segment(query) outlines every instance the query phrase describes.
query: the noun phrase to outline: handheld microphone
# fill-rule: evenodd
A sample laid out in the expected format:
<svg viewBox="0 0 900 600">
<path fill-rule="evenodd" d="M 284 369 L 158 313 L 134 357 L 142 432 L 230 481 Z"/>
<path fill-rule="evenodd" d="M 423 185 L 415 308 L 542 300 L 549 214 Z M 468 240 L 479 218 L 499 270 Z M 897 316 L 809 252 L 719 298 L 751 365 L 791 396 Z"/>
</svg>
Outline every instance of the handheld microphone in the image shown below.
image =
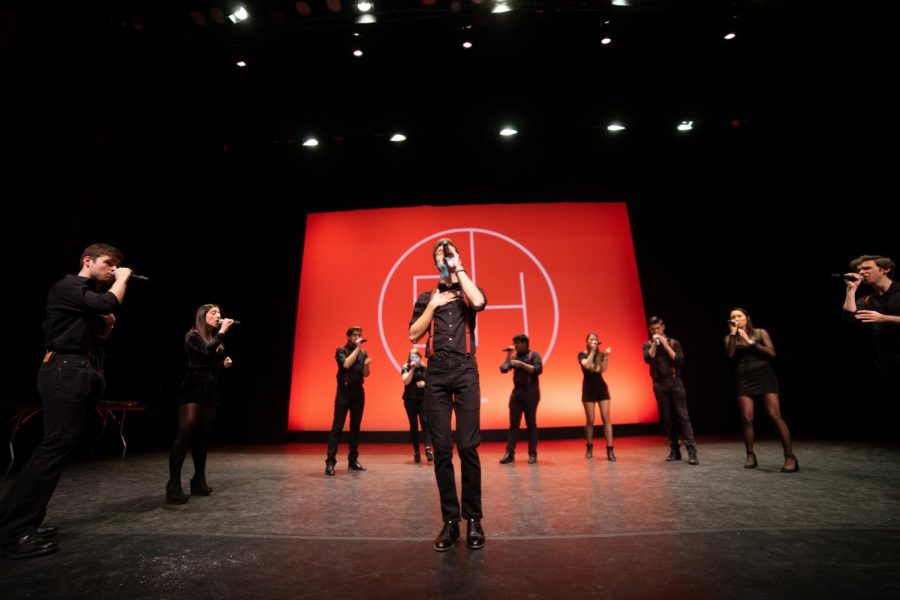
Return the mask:
<svg viewBox="0 0 900 600">
<path fill-rule="evenodd" d="M 359 343 L 363 343 L 367 342 L 367 339 L 365 338 L 361 338 L 363 339 L 359 339 Z M 237 325 L 237 322 L 236 323 Z"/>
<path fill-rule="evenodd" d="M 515 348 L 514 346 L 511 346 L 501 349 L 501 352 L 507 352 L 515 350 Z"/>
<path fill-rule="evenodd" d="M 139 275 L 134 273 L 132 273 L 130 277 L 130 279 L 138 280 L 143 281 L 149 281 L 149 277 L 143 275 Z"/>
<path fill-rule="evenodd" d="M 655 342 L 657 347 L 661 345 L 660 338 L 656 338 Z"/>
<path fill-rule="evenodd" d="M 443 255 L 443 259 L 442 264 L 438 266 L 440 276 L 442 280 L 450 280 L 450 275 L 447 264 L 447 260 L 449 255 L 448 244 L 445 240 L 442 244 Z"/>
<path fill-rule="evenodd" d="M 846 281 L 861 281 L 861 279 L 858 279 L 850 274 L 845 274 L 833 273 L 829 276 L 833 278 L 838 278 L 842 279 Z"/>
<path fill-rule="evenodd" d="M 217 326 L 221 326 L 225 320 L 220 318 L 217 323 Z M 234 320 L 232 324 L 232 325 L 236 326 L 241 324 L 241 322 L 237 320 Z"/>
</svg>

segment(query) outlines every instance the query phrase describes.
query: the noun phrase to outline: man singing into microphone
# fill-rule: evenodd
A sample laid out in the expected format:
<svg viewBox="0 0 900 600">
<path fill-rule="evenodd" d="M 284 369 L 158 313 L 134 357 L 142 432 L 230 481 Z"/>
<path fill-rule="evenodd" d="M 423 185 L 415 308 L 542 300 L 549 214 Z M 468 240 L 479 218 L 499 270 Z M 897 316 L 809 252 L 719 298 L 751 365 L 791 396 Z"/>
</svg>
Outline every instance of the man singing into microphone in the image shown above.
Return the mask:
<svg viewBox="0 0 900 600">
<path fill-rule="evenodd" d="M 424 403 L 435 456 L 435 474 L 440 496 L 443 527 L 434 544 L 435 551 L 446 551 L 454 547 L 460 535 L 459 522 L 461 517 L 467 520 L 466 544 L 471 549 L 481 549 L 486 542 L 482 527 L 481 484 L 481 466 L 477 449 L 480 443 L 480 386 L 475 353 L 476 315 L 486 307 L 485 294 L 468 276 L 461 263 L 458 248 L 448 239 L 441 239 L 432 248 L 433 261 L 438 270 L 448 269 L 449 278 L 443 278 L 437 290 L 424 292 L 416 300 L 409 329 L 409 338 L 414 344 L 428 334 L 426 349 L 429 364 Z M 457 443 L 462 473 L 462 503 L 460 507 L 452 459 L 451 412 L 455 412 Z"/>
<path fill-rule="evenodd" d="M 847 281 L 845 298 L 843 308 L 845 320 L 864 324 L 871 328 L 875 349 L 877 366 L 883 377 L 890 387 L 895 400 L 900 398 L 900 290 L 893 283 L 895 264 L 890 258 L 874 255 L 863 255 L 850 262 L 851 272 L 844 275 Z M 860 284 L 867 284 L 873 292 L 866 295 L 856 296 Z"/>
<path fill-rule="evenodd" d="M 643 360 L 650 365 L 650 373 L 653 383 L 653 390 L 658 404 L 659 414 L 664 430 L 668 434 L 670 445 L 670 452 L 665 461 L 678 461 L 682 459 L 679 441 L 679 432 L 684 439 L 690 465 L 699 465 L 692 427 L 688 411 L 685 388 L 680 376 L 684 361 L 684 357 L 681 345 L 678 341 L 665 335 L 665 324 L 661 318 L 652 315 L 648 321 L 648 330 L 651 338 L 643 344 Z"/>
<path fill-rule="evenodd" d="M 336 350 L 335 357 L 338 366 L 337 377 L 337 388 L 334 406 L 333 424 L 329 435 L 325 474 L 329 476 L 335 476 L 336 456 L 340 435 L 345 424 L 348 410 L 350 414 L 350 425 L 348 469 L 354 471 L 365 471 L 366 469 L 358 460 L 358 444 L 360 428 L 365 403 L 364 378 L 369 376 L 371 359 L 361 345 L 367 340 L 362 338 L 362 327 L 352 326 L 346 331 L 347 343 Z"/>
<path fill-rule="evenodd" d="M 543 367 L 540 355 L 529 348 L 529 337 L 523 333 L 513 337 L 514 346 L 506 349 L 506 359 L 499 369 L 503 374 L 513 370 L 514 388 L 510 396 L 509 405 L 510 424 L 506 452 L 499 462 L 504 465 L 514 462 L 521 419 L 524 411 L 526 425 L 529 433 L 528 456 L 528 464 L 537 463 L 537 452 L 538 430 L 536 422 L 536 413 L 540 399 L 539 376 L 542 372 Z"/>
<path fill-rule="evenodd" d="M 44 433 L 42 440 L 0 503 L 0 541 L 4 554 L 10 558 L 24 558 L 48 554 L 59 549 L 51 538 L 57 534 L 56 527 L 42 526 L 48 504 L 60 478 L 64 461 L 76 444 L 81 434 L 86 413 L 101 398 L 105 385 L 103 365 L 106 343 L 116 320 L 113 314 L 123 301 L 131 270 L 120 266 L 124 255 L 117 249 L 107 244 L 93 244 L 82 251 L 79 274 L 69 275 L 52 286 L 48 294 L 44 327 L 46 351 L 38 372 L 37 385 L 42 398 Z"/>
</svg>

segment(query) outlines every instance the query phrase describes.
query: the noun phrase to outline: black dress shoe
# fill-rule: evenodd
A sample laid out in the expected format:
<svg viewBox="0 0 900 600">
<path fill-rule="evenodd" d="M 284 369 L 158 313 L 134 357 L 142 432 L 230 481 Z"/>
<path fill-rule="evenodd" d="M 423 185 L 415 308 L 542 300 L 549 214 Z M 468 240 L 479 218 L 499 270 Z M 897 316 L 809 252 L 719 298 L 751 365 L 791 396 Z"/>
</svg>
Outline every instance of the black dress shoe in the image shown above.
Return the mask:
<svg viewBox="0 0 900 600">
<path fill-rule="evenodd" d="M 325 474 L 328 476 L 334 476 L 335 472 L 334 465 L 330 464 L 326 464 L 325 470 Z"/>
<path fill-rule="evenodd" d="M 682 459 L 681 451 L 679 446 L 676 445 L 671 447 L 669 455 L 664 459 L 668 462 L 677 461 L 683 460 Z"/>
<path fill-rule="evenodd" d="M 427 447 L 426 446 L 425 451 L 426 458 L 428 462 L 432 462 L 434 459 L 434 455 L 431 448 Z"/>
<path fill-rule="evenodd" d="M 415 452 L 414 455 L 414 462 L 417 463 L 421 463 L 421 457 L 419 452 Z"/>
<path fill-rule="evenodd" d="M 435 540 L 434 547 L 435 551 L 443 552 L 448 550 L 455 546 L 460 536 L 459 522 L 450 520 L 452 521 L 446 521 L 441 531 Z"/>
<path fill-rule="evenodd" d="M 191 495 L 207 496 L 211 495 L 212 489 L 207 485 L 204 477 L 199 478 L 195 477 L 190 480 L 190 485 Z"/>
<path fill-rule="evenodd" d="M 367 471 L 366 467 L 357 461 L 351 461 L 348 465 L 348 469 L 354 471 Z"/>
<path fill-rule="evenodd" d="M 35 557 L 52 553 L 58 550 L 59 548 L 56 542 L 48 540 L 33 532 L 22 535 L 13 542 L 4 546 L 3 553 L 7 558 L 16 559 Z"/>
<path fill-rule="evenodd" d="M 37 527 L 34 532 L 39 536 L 45 538 L 51 538 L 56 536 L 58 532 L 58 528 L 54 526 L 46 526 L 42 527 Z"/>
<path fill-rule="evenodd" d="M 508 464 L 514 462 L 515 458 L 514 453 L 511 453 L 507 451 L 499 461 L 500 464 Z"/>
<path fill-rule="evenodd" d="M 481 520 L 476 518 L 471 518 L 467 520 L 467 533 L 466 544 L 468 548 L 477 550 L 483 548 L 485 544 L 485 536 L 481 524 Z"/>
<path fill-rule="evenodd" d="M 537 461 L 537 454 L 535 453 L 529 453 L 528 462 L 528 464 L 535 464 Z"/>
</svg>

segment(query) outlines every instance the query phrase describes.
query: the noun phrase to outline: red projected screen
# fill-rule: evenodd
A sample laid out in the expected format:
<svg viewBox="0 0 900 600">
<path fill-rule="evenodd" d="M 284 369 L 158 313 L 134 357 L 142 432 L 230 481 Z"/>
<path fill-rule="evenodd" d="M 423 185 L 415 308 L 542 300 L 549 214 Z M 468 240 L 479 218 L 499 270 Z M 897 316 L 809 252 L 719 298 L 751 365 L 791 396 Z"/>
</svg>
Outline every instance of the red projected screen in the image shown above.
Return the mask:
<svg viewBox="0 0 900 600">
<path fill-rule="evenodd" d="M 294 350 L 289 425 L 291 431 L 329 431 L 336 388 L 335 350 L 346 343 L 346 328 L 361 325 L 371 359 L 371 375 L 365 380 L 366 402 L 362 430 L 407 431 L 408 423 L 402 400 L 403 386 L 399 372 L 411 347 L 407 332 L 417 294 L 436 287 L 439 276 L 431 257 L 432 244 L 442 236 L 453 239 L 469 276 L 485 291 L 487 306 L 477 320 L 477 358 L 481 381 L 483 430 L 508 428 L 508 403 L 513 377 L 498 370 L 513 336 L 525 332 L 544 360 L 538 423 L 542 427 L 583 425 L 581 394 L 582 371 L 577 360 L 588 332 L 598 332 L 602 348 L 612 347 L 606 379 L 610 388 L 612 423 L 656 422 L 658 417 L 647 367 L 642 360 L 641 345 L 648 335 L 625 203 L 557 203 L 543 204 L 421 207 L 310 214 L 307 219 Z"/>
</svg>

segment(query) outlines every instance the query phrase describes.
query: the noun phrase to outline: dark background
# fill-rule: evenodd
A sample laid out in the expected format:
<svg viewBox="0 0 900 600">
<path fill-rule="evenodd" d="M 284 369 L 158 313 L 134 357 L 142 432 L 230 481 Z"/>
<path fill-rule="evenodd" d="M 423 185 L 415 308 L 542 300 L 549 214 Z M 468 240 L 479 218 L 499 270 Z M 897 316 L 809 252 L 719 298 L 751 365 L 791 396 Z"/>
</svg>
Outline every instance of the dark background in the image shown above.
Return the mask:
<svg viewBox="0 0 900 600">
<path fill-rule="evenodd" d="M 355 27 L 348 1 L 338 14 L 313 1 L 311 17 L 300 17 L 293 2 L 247 2 L 252 20 L 239 25 L 214 23 L 204 2 L 88 2 L 59 8 L 18 0 L 0 8 L 0 163 L 7 248 L 3 405 L 37 400 L 33 377 L 43 351 L 40 331 L 47 288 L 67 272 L 75 273 L 82 248 L 100 240 L 123 249 L 128 266 L 152 279 L 130 284 L 107 365 L 109 399 L 141 401 L 152 409 L 128 422 L 133 448 L 165 447 L 175 434 L 174 397 L 184 368 L 183 335 L 200 303 L 215 302 L 244 323 L 228 344 L 240 367 L 229 373 L 227 398 L 214 431 L 220 442 L 285 442 L 291 359 L 304 231 L 307 211 L 488 202 L 627 201 L 647 312 L 663 316 L 688 353 L 685 376 L 694 426 L 700 434 L 736 433 L 737 419 L 730 369 L 721 349 L 729 308 L 742 305 L 774 338 L 784 414 L 796 436 L 871 438 L 896 434 L 897 408 L 878 396 L 866 336 L 841 326 L 842 283 L 829 277 L 857 255 L 878 252 L 898 259 L 894 73 L 889 20 L 878 5 L 860 9 L 817 2 L 633 2 L 629 9 L 602 2 L 520 2 L 512 14 L 489 15 L 486 4 L 461 3 L 457 13 L 444 0 L 429 8 L 416 1 L 377 2 L 379 24 Z M 521 132 L 511 141 L 495 134 L 506 121 Z M 619 118 L 629 129 L 611 136 L 604 127 Z M 410 137 L 404 145 L 386 142 L 396 128 Z M 689 135 L 674 131 L 683 118 L 695 121 Z M 310 132 L 321 140 L 314 150 L 299 145 Z M 191 22 L 192 9 L 205 16 L 205 26 Z M 573 256 L 591 256 L 591 248 L 570 248 Z M 354 273 L 334 273 L 351 288 Z M 350 54 L 358 43 L 366 53 L 360 60 Z M 721 38 L 731 28 L 739 35 L 728 43 Z M 615 40 L 607 47 L 598 42 L 606 32 Z M 352 233 L 378 240 L 378 231 Z"/>
</svg>

